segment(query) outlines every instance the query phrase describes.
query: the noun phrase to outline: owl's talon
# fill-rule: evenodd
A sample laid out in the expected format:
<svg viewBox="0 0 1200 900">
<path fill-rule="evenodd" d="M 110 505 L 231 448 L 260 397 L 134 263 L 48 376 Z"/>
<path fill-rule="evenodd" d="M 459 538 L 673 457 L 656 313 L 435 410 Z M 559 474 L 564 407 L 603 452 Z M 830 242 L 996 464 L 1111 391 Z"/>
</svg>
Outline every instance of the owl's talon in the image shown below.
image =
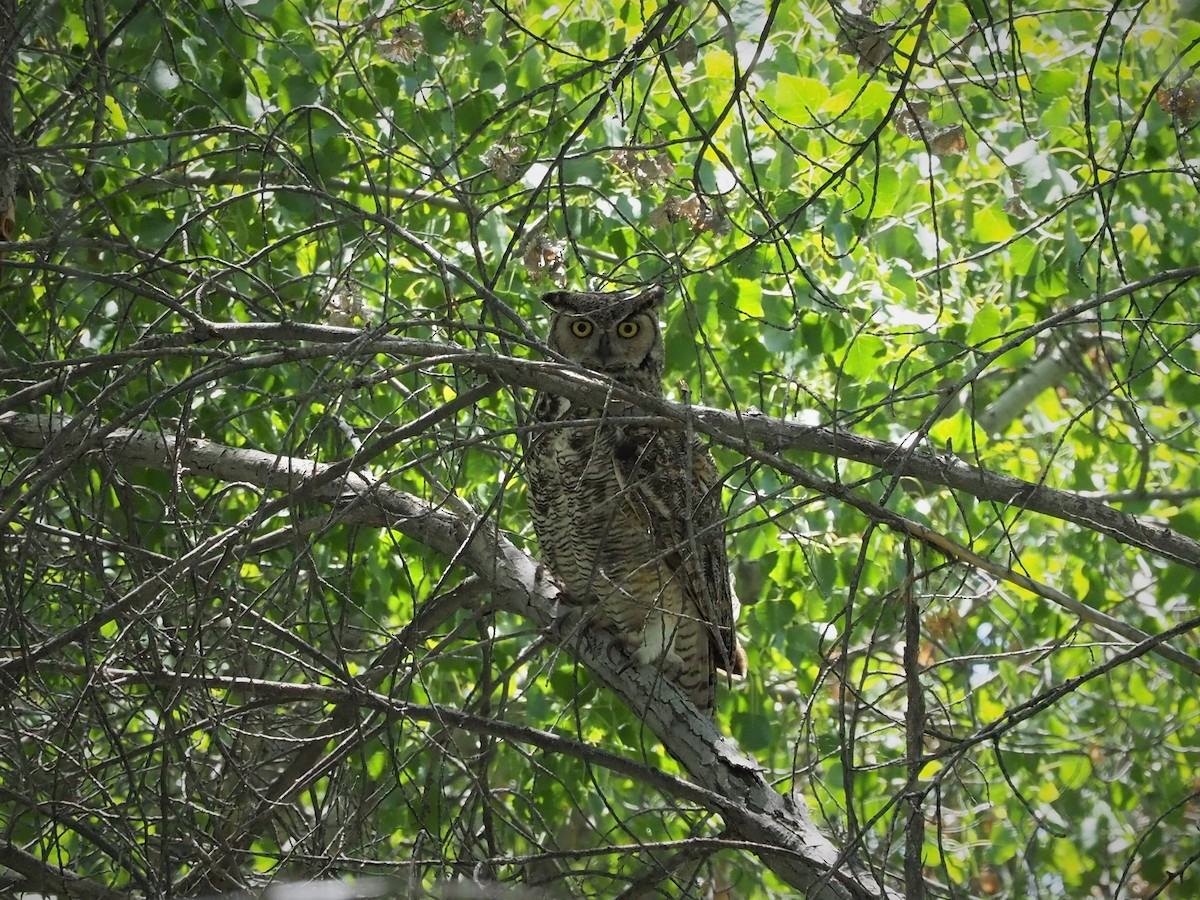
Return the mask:
<svg viewBox="0 0 1200 900">
<path fill-rule="evenodd" d="M 633 651 L 633 659 L 638 663 L 642 665 L 648 665 L 653 663 L 659 658 L 659 654 L 655 653 L 652 649 L 643 643 Z"/>
<path fill-rule="evenodd" d="M 634 651 L 633 656 L 636 661 L 643 665 L 650 665 L 663 664 L 673 670 L 681 669 L 684 665 L 684 661 L 672 648 L 658 649 L 647 643 L 644 643 Z"/>
</svg>

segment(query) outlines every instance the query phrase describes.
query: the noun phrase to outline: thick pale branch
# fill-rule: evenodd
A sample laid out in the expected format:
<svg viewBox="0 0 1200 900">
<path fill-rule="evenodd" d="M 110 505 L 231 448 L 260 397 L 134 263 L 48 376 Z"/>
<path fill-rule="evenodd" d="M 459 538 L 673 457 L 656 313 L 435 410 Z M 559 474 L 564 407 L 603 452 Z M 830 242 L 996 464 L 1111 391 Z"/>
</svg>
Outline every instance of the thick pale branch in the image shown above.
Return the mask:
<svg viewBox="0 0 1200 900">
<path fill-rule="evenodd" d="M 833 428 L 809 426 L 785 419 L 682 404 L 643 395 L 570 366 L 467 350 L 457 345 L 378 335 L 356 329 L 298 323 L 206 323 L 199 328 L 167 335 L 154 335 L 128 350 L 89 360 L 73 360 L 72 366 L 110 366 L 115 362 L 216 341 L 308 342 L 329 345 L 329 353 L 384 354 L 455 365 L 513 385 L 547 391 L 614 412 L 654 416 L 666 427 L 692 427 L 727 447 L 753 456 L 767 464 L 776 464 L 780 452 L 793 449 L 864 463 L 892 476 L 908 476 L 929 484 L 939 484 L 975 497 L 1070 522 L 1200 572 L 1200 543 L 1149 518 L 1127 514 L 1092 498 L 988 471 L 952 455 L 866 438 Z M 10 397 L 0 410 L 16 408 L 62 385 L 55 376 Z M 783 470 L 795 478 L 796 467 L 784 463 Z M 303 347 L 306 357 L 321 348 Z M 282 361 L 273 353 L 270 364 Z"/>
<path fill-rule="evenodd" d="M 384 353 L 473 369 L 489 379 L 397 432 L 404 437 L 495 390 L 498 382 L 516 383 L 548 391 L 606 410 L 606 415 L 618 418 L 625 416 L 667 427 L 692 427 L 791 478 L 797 484 L 855 507 L 869 518 L 926 543 L 949 556 L 1008 581 L 1064 609 L 1092 625 L 1137 644 L 1149 636 L 1142 631 L 1013 570 L 997 564 L 840 484 L 820 477 L 778 454 L 783 449 L 804 450 L 863 462 L 896 477 L 904 475 L 947 486 L 978 497 L 1068 520 L 1184 565 L 1200 570 L 1200 543 L 1150 521 L 1118 511 L 1095 500 L 989 472 L 947 454 L 938 454 L 760 415 L 740 415 L 710 408 L 693 407 L 643 395 L 570 366 L 474 352 L 452 345 L 401 338 L 379 338 L 360 330 L 299 323 L 208 323 L 195 331 L 149 337 L 135 352 L 152 353 L 215 339 L 230 341 L 310 342 L 293 350 L 304 355 L 349 343 L 354 354 Z M 1170 645 L 1158 645 L 1152 652 L 1200 675 L 1200 661 Z M 322 484 L 348 471 L 351 459 L 323 472 Z M 263 356 L 273 366 L 287 350 L 273 350 Z"/>
<path fill-rule="evenodd" d="M 491 587 L 497 606 L 526 618 L 572 655 L 635 712 L 691 774 L 699 790 L 691 797 L 723 816 L 731 836 L 772 849 L 759 855 L 778 877 L 815 900 L 893 897 L 867 873 L 852 870 L 795 799 L 782 797 L 765 779 L 762 768 L 693 707 L 676 687 L 658 677 L 652 667 L 634 665 L 619 644 L 603 629 L 577 629 L 578 620 L 557 583 L 546 577 L 535 560 L 518 548 L 489 522 L 470 519 L 390 487 L 359 473 L 347 472 L 332 480 L 327 476 L 331 467 L 307 460 L 229 447 L 202 440 L 185 440 L 150 432 L 122 429 L 108 434 L 99 448 L 110 464 L 151 466 L 227 481 L 240 481 L 302 497 L 342 504 L 348 518 L 383 523 L 467 567 Z M 72 442 L 85 443 L 86 429 L 69 430 L 69 420 L 9 414 L 0 417 L 0 434 L 12 445 L 38 450 L 54 441 L 56 454 L 72 453 Z"/>
</svg>

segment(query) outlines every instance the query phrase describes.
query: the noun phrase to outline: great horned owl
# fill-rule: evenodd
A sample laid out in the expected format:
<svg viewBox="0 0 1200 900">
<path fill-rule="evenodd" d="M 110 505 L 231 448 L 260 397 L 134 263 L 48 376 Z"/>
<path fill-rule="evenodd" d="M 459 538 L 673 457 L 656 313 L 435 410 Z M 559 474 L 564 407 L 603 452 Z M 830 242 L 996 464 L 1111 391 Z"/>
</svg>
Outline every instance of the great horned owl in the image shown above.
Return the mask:
<svg viewBox="0 0 1200 900">
<path fill-rule="evenodd" d="M 698 439 L 654 426 L 608 422 L 615 410 L 573 404 L 565 398 L 540 393 L 535 401 L 533 417 L 542 426 L 529 444 L 526 460 L 529 505 L 545 565 L 563 581 L 574 601 L 594 606 L 597 621 L 614 627 L 641 663 L 655 663 L 708 715 L 714 711 L 718 669 L 743 675 L 746 661 L 734 637 L 735 602 L 726 557 L 724 520 L 718 475 L 713 459 Z M 665 291 L 657 286 L 635 294 L 550 292 L 542 299 L 553 311 L 548 347 L 580 365 L 652 396 L 663 397 L 664 348 L 657 316 Z"/>
</svg>

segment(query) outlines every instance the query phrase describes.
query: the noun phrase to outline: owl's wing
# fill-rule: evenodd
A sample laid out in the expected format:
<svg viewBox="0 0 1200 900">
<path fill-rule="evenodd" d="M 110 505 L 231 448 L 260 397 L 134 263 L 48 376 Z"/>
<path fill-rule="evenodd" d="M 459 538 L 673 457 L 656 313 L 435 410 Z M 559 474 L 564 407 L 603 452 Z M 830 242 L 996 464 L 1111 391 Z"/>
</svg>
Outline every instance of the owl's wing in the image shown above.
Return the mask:
<svg viewBox="0 0 1200 900">
<path fill-rule="evenodd" d="M 690 449 L 691 463 L 691 493 L 699 499 L 692 511 L 693 533 L 685 537 L 695 559 L 695 567 L 698 578 L 697 602 L 703 619 L 711 625 L 716 663 L 728 674 L 741 676 L 746 674 L 746 656 L 738 646 L 734 628 L 739 605 L 733 589 L 726 548 L 725 516 L 721 498 L 721 480 L 713 458 L 698 438 L 693 438 Z"/>
<path fill-rule="evenodd" d="M 734 631 L 736 601 L 732 590 L 725 545 L 725 530 L 719 476 L 713 459 L 698 438 L 689 443 L 684 434 L 635 429 L 628 430 L 614 446 L 614 463 L 623 492 L 637 517 L 649 533 L 672 578 L 681 580 L 690 609 L 684 609 L 685 627 L 690 631 L 698 619 L 708 634 L 708 640 L 694 650 L 701 657 L 691 664 L 707 671 L 691 673 L 693 680 L 699 676 L 712 683 L 708 693 L 715 692 L 715 668 L 734 674 L 745 674 L 745 658 L 737 646 Z"/>
</svg>

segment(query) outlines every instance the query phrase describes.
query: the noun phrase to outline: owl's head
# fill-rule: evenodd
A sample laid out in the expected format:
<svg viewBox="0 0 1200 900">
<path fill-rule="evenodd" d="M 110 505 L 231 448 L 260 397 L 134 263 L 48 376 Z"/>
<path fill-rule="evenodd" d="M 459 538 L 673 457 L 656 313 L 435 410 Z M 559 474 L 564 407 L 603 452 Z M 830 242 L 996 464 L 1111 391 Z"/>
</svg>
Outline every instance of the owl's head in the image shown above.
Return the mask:
<svg viewBox="0 0 1200 900">
<path fill-rule="evenodd" d="M 664 350 L 657 316 L 665 293 L 661 286 L 654 286 L 636 294 L 557 291 L 545 294 L 542 301 L 554 311 L 548 341 L 550 348 L 586 368 L 603 373 L 623 383 L 647 392 L 660 393 L 664 358 Z"/>
</svg>

